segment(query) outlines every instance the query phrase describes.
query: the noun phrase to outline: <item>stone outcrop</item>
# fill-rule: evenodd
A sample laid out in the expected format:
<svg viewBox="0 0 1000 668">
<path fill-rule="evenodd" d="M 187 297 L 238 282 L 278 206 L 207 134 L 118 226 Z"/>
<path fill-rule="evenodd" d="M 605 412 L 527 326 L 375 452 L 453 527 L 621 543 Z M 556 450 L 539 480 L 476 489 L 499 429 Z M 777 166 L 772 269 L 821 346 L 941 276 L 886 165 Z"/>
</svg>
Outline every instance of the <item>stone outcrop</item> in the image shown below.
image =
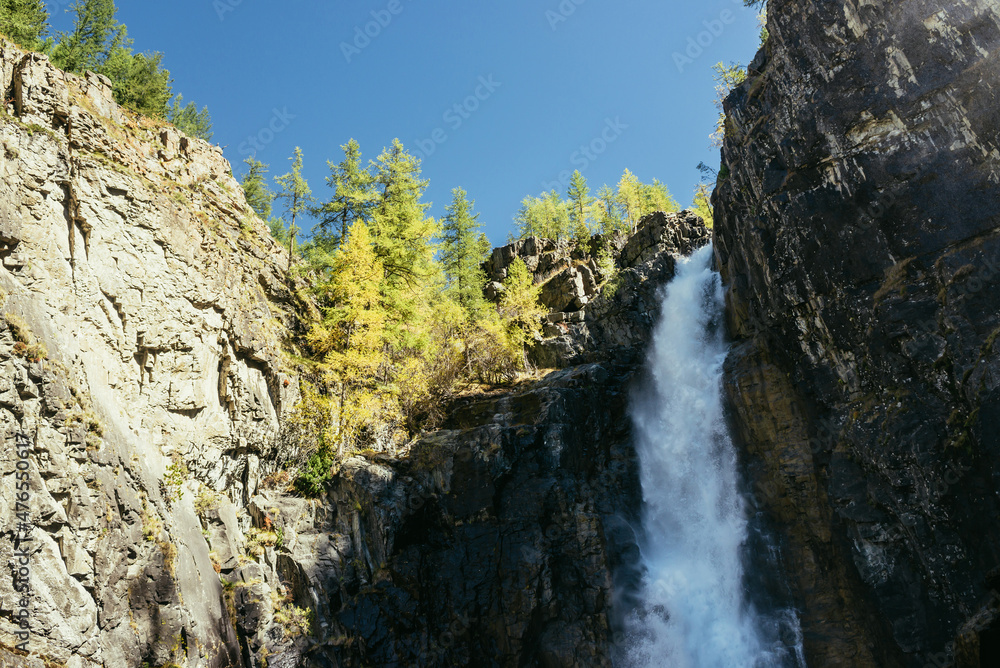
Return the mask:
<svg viewBox="0 0 1000 668">
<path fill-rule="evenodd" d="M 45 57 L 0 44 L 0 69 L 6 105 L 0 123 L 0 291 L 0 424 L 10 454 L 16 433 L 31 440 L 32 570 L 32 649 L 48 660 L 72 667 L 182 664 L 223 668 L 242 665 L 242 652 L 219 578 L 236 568 L 230 545 L 221 567 L 202 532 L 195 501 L 211 492 L 223 492 L 241 506 L 256 494 L 260 481 L 274 466 L 280 435 L 279 417 L 295 403 L 298 384 L 282 363 L 281 338 L 297 321 L 288 306 L 295 300 L 280 269 L 286 260 L 246 202 L 219 148 L 117 108 L 107 80 L 93 75 L 78 78 L 55 69 Z M 7 456 L 0 465 L 0 562 L 12 565 L 16 534 L 14 456 Z M 11 577 L 0 578 L 0 645 L 15 646 Z"/>
<path fill-rule="evenodd" d="M 1000 468 L 1000 359 L 994 343 L 1000 328 L 1000 115 L 1000 11 L 994 1 L 965 0 L 949 3 L 770 0 L 768 7 L 769 40 L 749 68 L 749 78 L 728 97 L 722 168 L 714 197 L 716 254 L 728 288 L 728 320 L 738 344 L 727 364 L 728 391 L 759 503 L 783 534 L 789 581 L 799 601 L 809 666 L 983 666 L 997 664 L 1000 542 L 997 472 Z"/>
<path fill-rule="evenodd" d="M 484 269 L 490 282 L 486 295 L 498 300 L 509 265 L 519 257 L 534 275 L 536 284 L 541 286 L 540 302 L 551 310 L 545 320 L 544 337 L 531 350 L 531 361 L 541 368 L 564 368 L 571 365 L 606 360 L 639 363 L 659 311 L 659 290 L 673 277 L 676 257 L 689 255 L 710 241 L 710 233 L 701 219 L 689 210 L 678 213 L 655 213 L 645 217 L 632 235 L 616 235 L 608 239 L 596 235 L 585 245 L 534 238 L 524 239 L 494 250 Z M 605 246 L 614 263 L 615 276 L 603 276 L 596 258 Z"/>
</svg>

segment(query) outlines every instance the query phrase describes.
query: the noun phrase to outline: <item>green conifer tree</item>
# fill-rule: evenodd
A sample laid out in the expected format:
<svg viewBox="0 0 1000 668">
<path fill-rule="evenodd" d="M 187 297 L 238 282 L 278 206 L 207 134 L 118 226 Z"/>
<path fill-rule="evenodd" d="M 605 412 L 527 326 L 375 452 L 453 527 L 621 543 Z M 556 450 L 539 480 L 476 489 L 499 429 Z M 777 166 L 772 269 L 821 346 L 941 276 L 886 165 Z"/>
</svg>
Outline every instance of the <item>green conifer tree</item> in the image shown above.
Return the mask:
<svg viewBox="0 0 1000 668">
<path fill-rule="evenodd" d="M 330 200 L 318 207 L 316 213 L 319 218 L 315 238 L 319 244 L 331 250 L 340 244 L 354 222 L 360 220 L 368 223 L 371 219 L 371 213 L 376 197 L 373 177 L 366 167 L 362 165 L 360 147 L 356 140 L 350 139 L 348 144 L 341 146 L 345 155 L 344 160 L 337 164 L 327 161 L 331 174 L 326 179 L 327 185 L 335 191 Z"/>
<path fill-rule="evenodd" d="M 588 221 L 593 202 L 593 198 L 589 196 L 590 190 L 583 175 L 577 170 L 573 175 L 567 192 L 570 208 L 572 235 L 575 240 L 582 243 L 589 239 L 591 233 Z"/>
<path fill-rule="evenodd" d="M 60 33 L 58 42 L 52 50 L 52 61 L 58 67 L 76 73 L 92 71 L 108 76 L 111 80 L 116 102 L 139 113 L 158 118 L 167 115 L 167 104 L 172 96 L 170 74 L 162 65 L 162 53 L 133 54 L 125 25 L 119 24 L 116 18 L 117 9 L 113 0 L 76 0 L 70 8 L 75 14 L 73 30 L 67 33 Z"/>
<path fill-rule="evenodd" d="M 117 9 L 113 0 L 76 0 L 69 8 L 75 15 L 73 30 L 68 33 L 60 33 L 58 42 L 52 54 L 52 61 L 60 68 L 74 72 L 82 72 L 87 70 L 102 72 L 105 65 L 117 49 L 129 47 L 129 43 L 125 26 L 119 23 L 116 18 Z"/>
<path fill-rule="evenodd" d="M 606 184 L 601 187 L 597 193 L 597 199 L 599 207 L 599 228 L 602 235 L 608 236 L 622 229 L 623 223 L 619 210 L 616 192 Z"/>
<path fill-rule="evenodd" d="M 282 176 L 274 178 L 281 190 L 274 197 L 285 202 L 285 210 L 289 217 L 289 221 L 287 230 L 289 249 L 288 268 L 291 269 L 295 247 L 296 236 L 300 230 L 297 224 L 300 217 L 308 211 L 313 200 L 311 191 L 306 180 L 302 175 L 303 157 L 301 147 L 296 147 L 293 156 L 289 159 L 292 163 L 291 171 Z"/>
<path fill-rule="evenodd" d="M 429 264 L 433 256 L 432 241 L 436 232 L 436 223 L 425 215 L 429 204 L 420 201 L 428 182 L 420 177 L 420 160 L 406 151 L 398 139 L 380 154 L 374 165 L 377 199 L 372 211 L 372 226 L 375 252 L 384 265 L 388 285 L 392 289 L 412 287 L 429 274 Z"/>
<path fill-rule="evenodd" d="M 170 72 L 162 67 L 162 53 L 132 54 L 130 49 L 123 47 L 115 49 L 100 71 L 111 79 L 116 102 L 140 114 L 154 118 L 164 118 L 168 112 L 167 104 L 172 95 Z"/>
<path fill-rule="evenodd" d="M 247 202 L 258 216 L 263 220 L 268 221 L 271 215 L 274 196 L 267 186 L 266 176 L 268 172 L 268 166 L 254 158 L 245 158 L 244 163 L 247 167 L 247 172 L 243 175 L 241 183 Z"/>
<path fill-rule="evenodd" d="M 183 95 L 177 94 L 167 112 L 167 119 L 180 131 L 190 136 L 199 138 L 210 142 L 213 136 L 211 118 L 207 107 L 203 107 L 199 112 L 194 102 L 183 105 Z"/>
<path fill-rule="evenodd" d="M 486 307 L 482 289 L 487 280 L 482 265 L 490 249 L 489 243 L 482 231 L 478 213 L 472 213 L 475 203 L 469 200 L 466 192 L 459 187 L 452 191 L 454 201 L 445 209 L 447 214 L 442 222 L 441 259 L 448 281 L 450 292 L 472 320 Z"/>
<path fill-rule="evenodd" d="M 515 227 L 517 231 L 518 238 L 525 239 L 534 236 L 544 236 L 545 225 L 542 215 L 543 203 L 539 198 L 528 196 L 523 199 L 519 210 L 514 219 Z"/>
<path fill-rule="evenodd" d="M 680 210 L 679 205 L 670 193 L 666 185 L 654 179 L 652 184 L 640 184 L 641 203 L 639 217 L 641 218 L 651 213 L 659 211 L 667 213 L 676 212 Z"/>
</svg>

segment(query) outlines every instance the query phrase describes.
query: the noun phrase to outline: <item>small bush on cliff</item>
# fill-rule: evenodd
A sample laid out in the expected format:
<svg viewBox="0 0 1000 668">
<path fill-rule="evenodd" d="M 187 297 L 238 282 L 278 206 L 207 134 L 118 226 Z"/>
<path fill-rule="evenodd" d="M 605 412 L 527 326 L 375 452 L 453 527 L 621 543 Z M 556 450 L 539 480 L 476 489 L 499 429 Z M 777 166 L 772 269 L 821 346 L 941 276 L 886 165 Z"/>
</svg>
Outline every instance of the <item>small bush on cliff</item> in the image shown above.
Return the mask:
<svg viewBox="0 0 1000 668">
<path fill-rule="evenodd" d="M 4 314 L 5 321 L 15 341 L 15 345 L 13 349 L 14 354 L 33 362 L 48 358 L 48 352 L 45 346 L 37 341 L 29 326 L 20 316 L 9 312 Z"/>
<path fill-rule="evenodd" d="M 303 635 L 307 636 L 311 634 L 312 622 L 312 611 L 295 606 L 290 592 L 283 596 L 278 591 L 271 591 L 271 600 L 274 617 L 274 621 L 281 627 L 284 638 L 288 639 Z"/>
<path fill-rule="evenodd" d="M 710 186 L 702 182 L 697 188 L 694 194 L 691 210 L 700 216 L 710 230 L 713 226 L 713 212 L 711 204 L 711 193 Z"/>
<path fill-rule="evenodd" d="M 179 94 L 174 97 L 170 106 L 167 110 L 167 118 L 177 129 L 191 137 L 196 137 L 209 142 L 213 137 L 211 117 L 206 106 L 199 111 L 194 102 L 183 105 L 183 96 Z"/>
</svg>

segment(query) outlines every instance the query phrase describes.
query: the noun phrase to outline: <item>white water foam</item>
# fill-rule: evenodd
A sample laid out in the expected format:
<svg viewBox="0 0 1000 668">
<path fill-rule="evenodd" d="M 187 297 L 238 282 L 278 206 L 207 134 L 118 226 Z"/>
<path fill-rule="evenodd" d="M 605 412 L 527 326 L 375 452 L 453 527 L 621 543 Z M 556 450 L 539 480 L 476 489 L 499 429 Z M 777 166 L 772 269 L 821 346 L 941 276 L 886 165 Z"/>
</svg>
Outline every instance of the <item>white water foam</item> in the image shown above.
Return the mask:
<svg viewBox="0 0 1000 668">
<path fill-rule="evenodd" d="M 710 245 L 678 263 L 676 276 L 667 288 L 649 359 L 651 380 L 643 392 L 634 394 L 631 411 L 640 463 L 644 505 L 641 549 L 644 572 L 639 608 L 628 619 L 625 663 L 631 668 L 762 668 L 775 666 L 804 666 L 795 611 L 782 611 L 783 620 L 761 618 L 748 602 L 745 590 L 742 553 L 748 530 L 746 503 L 739 490 L 738 460 L 724 420 L 721 391 L 722 369 L 728 350 L 723 331 L 723 296 L 720 276 L 710 268 L 712 253 Z"/>
</svg>

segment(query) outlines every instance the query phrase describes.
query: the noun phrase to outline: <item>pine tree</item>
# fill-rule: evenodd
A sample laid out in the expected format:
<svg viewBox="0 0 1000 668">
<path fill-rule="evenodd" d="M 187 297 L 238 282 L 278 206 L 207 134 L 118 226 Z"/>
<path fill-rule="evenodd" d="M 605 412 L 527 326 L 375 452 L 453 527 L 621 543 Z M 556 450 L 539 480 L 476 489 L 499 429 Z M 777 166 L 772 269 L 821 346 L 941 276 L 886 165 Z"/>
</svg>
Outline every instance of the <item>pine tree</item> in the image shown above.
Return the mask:
<svg viewBox="0 0 1000 668">
<path fill-rule="evenodd" d="M 190 136 L 199 138 L 210 142 L 213 136 L 211 118 L 207 107 L 203 107 L 199 112 L 194 102 L 190 102 L 186 105 L 182 105 L 183 95 L 177 94 L 167 112 L 167 119 L 180 131 Z"/>
<path fill-rule="evenodd" d="M 76 0 L 69 8 L 76 14 L 72 32 L 60 34 L 59 41 L 52 54 L 53 63 L 63 69 L 74 72 L 92 71 L 101 72 L 113 53 L 120 48 L 127 48 L 129 44 L 125 27 L 116 20 L 117 9 L 113 0 Z"/>
<path fill-rule="evenodd" d="M 170 72 L 162 67 L 162 53 L 132 54 L 130 50 L 123 46 L 114 50 L 100 71 L 111 79 L 115 99 L 119 104 L 151 118 L 162 118 L 168 114 L 167 102 L 172 97 Z"/>
<path fill-rule="evenodd" d="M 274 179 L 282 189 L 275 195 L 275 199 L 282 199 L 285 203 L 285 209 L 290 218 L 287 230 L 289 247 L 288 267 L 290 271 L 295 247 L 295 242 L 299 229 L 296 221 L 308 210 L 313 199 L 311 191 L 306 180 L 301 175 L 303 160 L 301 148 L 297 146 L 291 159 L 292 167 L 290 172 Z"/>
<path fill-rule="evenodd" d="M 475 203 L 468 200 L 467 194 L 462 188 L 457 188 L 452 191 L 454 201 L 445 209 L 447 213 L 443 220 L 441 246 L 441 260 L 447 276 L 450 290 L 471 320 L 485 308 L 483 289 L 486 279 L 482 266 L 490 249 L 489 241 L 482 232 L 482 225 L 478 222 L 479 214 L 472 213 Z"/>
<path fill-rule="evenodd" d="M 246 158 L 244 162 L 248 169 L 241 182 L 247 202 L 258 216 L 265 221 L 269 219 L 271 215 L 274 196 L 268 188 L 266 177 L 268 170 L 267 165 L 253 158 Z"/>
<path fill-rule="evenodd" d="M 702 183 L 697 188 L 694 194 L 693 202 L 691 209 L 702 218 L 708 228 L 713 228 L 713 211 L 711 203 L 711 194 L 710 187 L 706 184 Z"/>
<path fill-rule="evenodd" d="M 361 163 L 361 154 L 358 142 L 353 139 L 341 147 L 345 154 L 345 159 L 338 164 L 327 161 L 331 174 L 326 179 L 328 186 L 334 190 L 333 197 L 317 209 L 316 213 L 320 218 L 316 236 L 318 243 L 330 249 L 335 248 L 346 235 L 353 222 L 360 220 L 368 223 L 371 219 L 371 211 L 375 201 L 374 180 L 371 174 Z"/>
<path fill-rule="evenodd" d="M 590 190 L 584 177 L 579 171 L 575 171 L 572 177 L 570 185 L 567 193 L 571 211 L 571 222 L 573 238 L 582 243 L 590 238 L 590 229 L 588 220 L 593 200 L 589 195 Z"/>
<path fill-rule="evenodd" d="M 602 235 L 608 236 L 618 231 L 622 228 L 622 221 L 617 203 L 617 197 L 614 190 L 605 184 L 599 190 L 597 194 L 597 199 L 600 209 L 599 227 Z"/>
<path fill-rule="evenodd" d="M 630 231 L 634 231 L 640 216 L 643 202 L 642 191 L 642 184 L 636 176 L 626 169 L 619 183 L 616 198 L 617 204 L 621 207 L 625 224 Z"/>
<path fill-rule="evenodd" d="M 329 282 L 319 287 L 323 303 L 329 304 L 323 322 L 311 330 L 309 340 L 317 351 L 324 354 L 323 370 L 338 389 L 338 413 L 336 423 L 341 448 L 363 424 L 375 417 L 379 402 L 375 386 L 384 348 L 387 316 L 381 292 L 384 270 L 376 255 L 368 228 L 362 221 L 355 221 L 350 228 L 344 242 L 335 254 Z"/>
<path fill-rule="evenodd" d="M 274 217 L 267 220 L 267 222 L 270 234 L 278 243 L 283 245 L 288 243 L 288 232 L 287 225 L 283 218 L 284 217 Z"/>
<path fill-rule="evenodd" d="M 435 221 L 425 215 L 428 204 L 420 201 L 428 182 L 420 178 L 420 161 L 407 152 L 397 138 L 390 148 L 385 149 L 374 164 L 377 198 L 372 211 L 372 229 L 375 252 L 383 265 L 386 276 L 385 288 L 391 311 L 404 322 L 412 313 L 419 286 L 431 275 L 434 250 L 431 243 L 437 232 Z"/>
<path fill-rule="evenodd" d="M 671 195 L 666 185 L 654 179 L 652 184 L 640 184 L 640 191 L 642 202 L 639 215 L 640 219 L 646 215 L 654 212 L 661 211 L 667 213 L 679 211 L 680 209 L 679 205 Z"/>
<path fill-rule="evenodd" d="M 545 236 L 543 231 L 545 227 L 542 215 L 543 202 L 537 198 L 529 196 L 523 199 L 519 210 L 514 219 L 515 225 L 519 239 L 525 239 L 534 236 Z"/>
<path fill-rule="evenodd" d="M 70 33 L 60 33 L 58 44 L 52 49 L 52 61 L 56 66 L 71 72 L 80 73 L 89 70 L 108 76 L 111 80 L 115 99 L 119 104 L 144 115 L 159 118 L 167 114 L 167 104 L 172 96 L 170 74 L 162 65 L 162 53 L 133 54 L 125 25 L 119 24 L 116 18 L 117 9 L 113 0 L 77 0 L 70 8 L 75 13 L 74 28 Z"/>
<path fill-rule="evenodd" d="M 42 39 L 48 32 L 48 21 L 49 15 L 42 0 L 0 0 L 0 33 L 6 36 L 19 46 L 29 50 L 40 50 L 43 45 Z"/>
</svg>

